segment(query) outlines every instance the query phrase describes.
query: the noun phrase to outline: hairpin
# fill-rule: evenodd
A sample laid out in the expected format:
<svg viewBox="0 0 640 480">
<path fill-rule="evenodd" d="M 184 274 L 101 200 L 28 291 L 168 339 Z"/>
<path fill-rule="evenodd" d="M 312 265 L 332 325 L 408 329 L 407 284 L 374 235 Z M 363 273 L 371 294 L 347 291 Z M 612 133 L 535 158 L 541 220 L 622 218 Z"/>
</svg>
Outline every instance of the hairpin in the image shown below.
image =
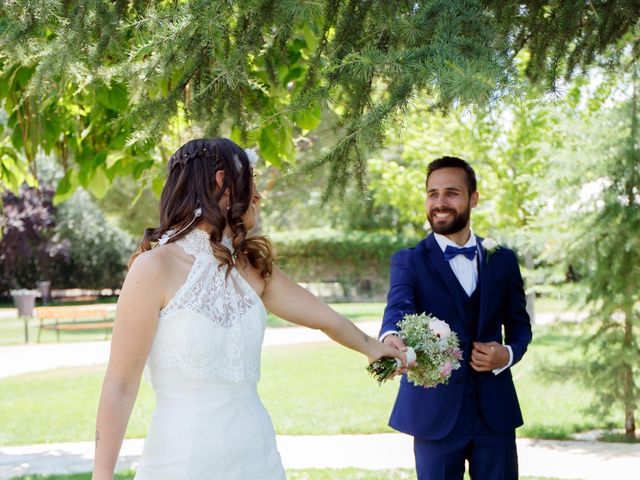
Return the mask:
<svg viewBox="0 0 640 480">
<path fill-rule="evenodd" d="M 199 207 L 193 211 L 194 218 L 184 227 L 178 231 L 174 229 L 167 230 L 160 238 L 158 241 L 158 246 L 164 245 L 173 237 L 181 233 L 192 225 L 196 220 L 198 218 L 202 215 L 202 209 Z"/>
<path fill-rule="evenodd" d="M 254 148 L 250 148 L 245 149 L 245 154 L 246 154 L 251 168 L 255 167 L 256 164 L 259 158 Z M 237 169 L 239 172 L 242 168 L 242 164 L 239 159 L 237 155 L 234 154 L 233 158 Z"/>
</svg>

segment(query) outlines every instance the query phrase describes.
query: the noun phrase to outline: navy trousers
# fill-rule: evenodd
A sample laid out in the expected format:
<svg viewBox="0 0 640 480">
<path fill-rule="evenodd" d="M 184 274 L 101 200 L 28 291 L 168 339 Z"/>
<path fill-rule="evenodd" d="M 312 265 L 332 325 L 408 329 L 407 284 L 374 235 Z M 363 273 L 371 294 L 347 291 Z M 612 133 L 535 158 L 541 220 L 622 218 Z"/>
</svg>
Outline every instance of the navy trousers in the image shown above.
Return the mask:
<svg viewBox="0 0 640 480">
<path fill-rule="evenodd" d="M 496 433 L 489 429 L 479 413 L 471 391 L 464 400 L 457 422 L 451 432 L 441 440 L 428 440 L 414 437 L 414 450 L 416 461 L 416 469 L 418 480 L 463 480 L 465 469 L 465 460 L 469 462 L 469 472 L 472 480 L 518 480 L 518 465 L 515 438 L 515 431 L 504 433 Z"/>
</svg>

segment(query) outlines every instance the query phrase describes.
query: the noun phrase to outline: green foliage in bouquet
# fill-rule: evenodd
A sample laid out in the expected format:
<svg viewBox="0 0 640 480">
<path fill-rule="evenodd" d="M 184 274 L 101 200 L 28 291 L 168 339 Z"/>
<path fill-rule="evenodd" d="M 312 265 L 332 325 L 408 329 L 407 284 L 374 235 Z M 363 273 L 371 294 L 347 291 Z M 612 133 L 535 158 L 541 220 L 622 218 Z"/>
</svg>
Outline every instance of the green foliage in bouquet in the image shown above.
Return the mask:
<svg viewBox="0 0 640 480">
<path fill-rule="evenodd" d="M 459 347 L 459 341 L 456 333 L 450 330 L 449 325 L 435 317 L 424 314 L 411 314 L 405 315 L 403 320 L 399 322 L 400 334 L 405 344 L 413 347 L 416 353 L 417 366 L 410 369 L 407 373 L 408 380 L 414 384 L 427 387 L 435 386 L 441 383 L 446 385 L 452 371 L 459 368 L 462 357 L 462 353 Z"/>
<path fill-rule="evenodd" d="M 377 380 L 379 385 L 380 385 L 385 381 L 389 379 L 392 374 L 399 366 L 395 358 L 383 357 L 371 363 L 367 367 L 367 372 Z"/>
<path fill-rule="evenodd" d="M 415 351 L 416 365 L 408 370 L 407 375 L 408 380 L 416 386 L 433 387 L 439 384 L 447 384 L 452 371 L 459 368 L 462 357 L 462 352 L 459 347 L 459 341 L 456 333 L 451 330 L 447 323 L 431 315 L 423 314 L 406 314 L 398 324 L 400 336 L 409 349 Z M 367 370 L 380 384 L 388 379 L 399 365 L 395 358 L 383 357 L 368 365 Z"/>
</svg>

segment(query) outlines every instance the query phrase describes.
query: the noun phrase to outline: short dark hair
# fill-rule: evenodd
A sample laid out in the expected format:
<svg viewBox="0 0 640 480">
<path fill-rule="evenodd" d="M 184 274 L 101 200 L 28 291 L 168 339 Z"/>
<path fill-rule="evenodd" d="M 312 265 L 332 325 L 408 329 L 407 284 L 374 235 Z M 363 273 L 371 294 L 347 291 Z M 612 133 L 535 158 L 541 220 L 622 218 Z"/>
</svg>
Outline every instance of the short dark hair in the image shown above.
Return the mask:
<svg viewBox="0 0 640 480">
<path fill-rule="evenodd" d="M 477 191 L 477 181 L 475 172 L 468 162 L 460 158 L 451 156 L 444 156 L 431 161 L 427 168 L 426 184 L 428 181 L 429 177 L 434 171 L 445 168 L 460 168 L 466 173 L 468 190 L 470 195 Z"/>
</svg>

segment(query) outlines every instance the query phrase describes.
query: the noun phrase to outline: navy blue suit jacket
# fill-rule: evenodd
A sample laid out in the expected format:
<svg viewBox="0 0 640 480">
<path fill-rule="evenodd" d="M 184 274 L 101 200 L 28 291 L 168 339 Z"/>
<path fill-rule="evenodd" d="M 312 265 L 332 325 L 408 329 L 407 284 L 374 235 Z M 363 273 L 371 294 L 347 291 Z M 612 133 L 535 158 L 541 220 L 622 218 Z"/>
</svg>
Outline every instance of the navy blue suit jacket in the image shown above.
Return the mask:
<svg viewBox="0 0 640 480">
<path fill-rule="evenodd" d="M 465 383 L 470 378 L 469 369 L 476 378 L 478 407 L 488 427 L 496 432 L 506 432 L 522 425 L 523 421 L 510 369 L 495 375 L 491 372 L 476 373 L 469 365 L 473 342 L 464 331 L 465 318 L 456 278 L 434 237 L 431 233 L 414 248 L 401 250 L 392 256 L 388 297 L 380 335 L 390 330 L 398 330 L 397 323 L 407 313 L 429 313 L 447 322 L 458 335 L 464 355 L 460 368 L 452 373 L 448 384 L 430 388 L 416 387 L 407 381 L 406 375 L 402 377 L 396 401 L 389 422 L 392 428 L 421 438 L 436 440 L 445 437 L 452 429 L 460 411 Z M 481 246 L 481 255 L 478 259 L 481 300 L 476 340 L 482 342 L 494 341 L 510 345 L 513 351 L 513 365 L 520 360 L 532 338 L 530 321 L 527 311 L 522 279 L 515 254 L 509 249 L 500 247 L 489 255 Z"/>
</svg>

